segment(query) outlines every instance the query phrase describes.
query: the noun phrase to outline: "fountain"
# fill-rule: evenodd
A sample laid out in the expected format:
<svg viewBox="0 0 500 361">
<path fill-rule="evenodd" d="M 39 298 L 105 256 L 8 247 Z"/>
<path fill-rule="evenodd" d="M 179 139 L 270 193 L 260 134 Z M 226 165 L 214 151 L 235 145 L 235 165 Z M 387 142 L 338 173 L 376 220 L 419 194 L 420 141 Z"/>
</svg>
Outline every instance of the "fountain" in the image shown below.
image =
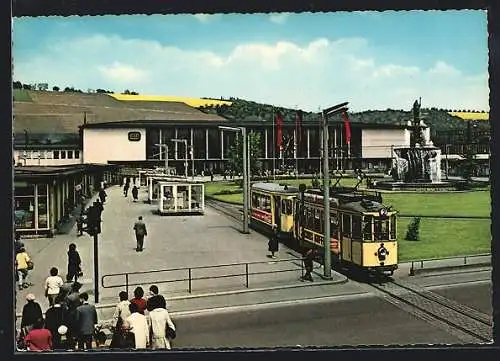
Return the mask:
<svg viewBox="0 0 500 361">
<path fill-rule="evenodd" d="M 388 181 L 382 180 L 375 183 L 375 188 L 391 190 L 411 190 L 415 191 L 432 190 L 451 190 L 455 189 L 455 185 L 450 182 L 445 182 L 441 180 L 441 150 L 433 145 L 431 141 L 426 139 L 425 131 L 428 127 L 422 122 L 420 113 L 421 103 L 416 100 L 413 105 L 413 119 L 408 124 L 410 132 L 410 146 L 393 146 L 392 151 L 393 160 L 391 171 L 392 181 Z"/>
</svg>

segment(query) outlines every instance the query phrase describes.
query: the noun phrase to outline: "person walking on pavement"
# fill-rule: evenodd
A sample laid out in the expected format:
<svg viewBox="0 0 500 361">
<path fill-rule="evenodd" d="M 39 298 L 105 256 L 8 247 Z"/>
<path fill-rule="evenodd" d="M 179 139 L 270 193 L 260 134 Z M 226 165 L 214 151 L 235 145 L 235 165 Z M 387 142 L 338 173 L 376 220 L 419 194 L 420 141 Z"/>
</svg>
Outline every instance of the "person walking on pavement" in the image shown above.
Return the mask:
<svg viewBox="0 0 500 361">
<path fill-rule="evenodd" d="M 151 322 L 151 345 L 153 349 L 166 349 L 170 350 L 171 346 L 169 338 L 167 334 L 167 329 L 170 329 L 170 332 L 175 332 L 175 326 L 170 317 L 168 311 L 164 308 L 158 307 L 151 311 L 149 314 Z"/>
<path fill-rule="evenodd" d="M 81 213 L 76 217 L 77 231 L 77 237 L 79 237 L 83 235 L 83 230 L 84 218 L 82 213 Z"/>
<path fill-rule="evenodd" d="M 78 327 L 78 349 L 83 351 L 84 347 L 88 350 L 92 349 L 92 345 L 93 335 L 95 330 L 95 326 L 98 322 L 97 318 L 97 314 L 95 306 L 88 303 L 88 294 L 85 292 L 79 295 L 82 302 L 82 304 L 77 307 L 76 314 L 76 319 Z"/>
<path fill-rule="evenodd" d="M 138 252 L 142 252 L 143 250 L 144 241 L 144 237 L 147 236 L 147 231 L 146 226 L 141 215 L 140 217 L 139 215 L 137 223 L 136 221 L 133 228 L 134 229 L 137 243 L 136 251 Z"/>
<path fill-rule="evenodd" d="M 36 298 L 34 294 L 30 293 L 30 294 L 26 295 L 26 299 L 27 303 L 23 306 L 21 322 L 21 332 L 25 337 L 33 327 L 37 320 L 43 318 L 42 311 L 40 304 L 36 302 Z"/>
<path fill-rule="evenodd" d="M 99 191 L 99 197 L 102 204 L 104 204 L 106 200 L 107 194 L 104 189 L 103 184 L 101 188 Z"/>
<path fill-rule="evenodd" d="M 146 316 L 140 313 L 136 304 L 132 302 L 129 307 L 131 314 L 126 320 L 129 325 L 130 323 L 131 331 L 134 335 L 135 343 L 135 349 L 146 349 L 150 341 L 150 335 L 148 323 Z"/>
<path fill-rule="evenodd" d="M 130 186 L 128 182 L 128 178 L 124 186 L 123 193 L 124 191 L 124 196 L 127 197 L 128 195 L 128 191 Z"/>
<path fill-rule="evenodd" d="M 132 192 L 133 200 L 135 203 L 138 199 L 138 189 L 136 185 L 134 185 L 131 192 Z"/>
<path fill-rule="evenodd" d="M 55 266 L 50 269 L 50 274 L 47 278 L 45 282 L 45 295 L 49 302 L 50 307 L 54 306 L 56 297 L 60 294 L 60 290 L 64 283 L 62 279 L 58 274 L 58 270 Z"/>
<path fill-rule="evenodd" d="M 78 250 L 77 252 L 76 244 L 72 243 L 69 246 L 68 252 L 67 253 L 68 257 L 67 278 L 66 276 L 67 281 L 72 281 L 73 279 L 76 283 L 81 273 L 81 260 Z"/>
<path fill-rule="evenodd" d="M 17 232 L 15 234 L 15 244 L 14 242 L 15 252 L 16 254 L 20 253 L 20 250 L 25 247 L 24 243 L 21 241 L 20 234 L 21 233 Z"/>
<path fill-rule="evenodd" d="M 311 273 L 313 270 L 313 262 L 315 254 L 315 250 L 311 248 L 306 251 L 304 257 L 304 265 L 306 273 L 305 274 L 301 279 L 303 280 L 307 280 L 312 282 L 313 280 Z"/>
<path fill-rule="evenodd" d="M 23 246 L 16 255 L 17 270 L 18 276 L 18 289 L 21 290 L 29 287 L 28 279 L 30 264 L 32 265 L 31 259 Z"/>
<path fill-rule="evenodd" d="M 75 339 L 78 334 L 78 325 L 76 319 L 76 312 L 78 307 L 81 303 L 79 291 L 82 286 L 83 285 L 75 281 L 72 285 L 70 293 L 66 296 L 64 300 L 66 308 L 66 326 L 68 327 L 67 334 L 68 343 L 70 348 L 73 349 L 75 346 Z"/>
<path fill-rule="evenodd" d="M 275 253 L 278 252 L 279 246 L 277 225 L 273 223 L 272 229 L 272 233 L 269 239 L 268 244 L 268 251 L 271 252 L 270 258 L 276 259 Z"/>
</svg>

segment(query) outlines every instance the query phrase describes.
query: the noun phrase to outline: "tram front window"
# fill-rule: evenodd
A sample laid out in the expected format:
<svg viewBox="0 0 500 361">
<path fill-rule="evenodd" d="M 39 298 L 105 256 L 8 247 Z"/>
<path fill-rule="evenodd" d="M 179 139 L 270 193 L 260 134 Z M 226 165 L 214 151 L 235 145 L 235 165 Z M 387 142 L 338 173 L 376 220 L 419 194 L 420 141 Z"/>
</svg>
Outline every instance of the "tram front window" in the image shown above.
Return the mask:
<svg viewBox="0 0 500 361">
<path fill-rule="evenodd" d="M 375 241 L 389 240 L 389 220 L 387 219 L 375 219 L 374 222 L 374 231 Z"/>
</svg>

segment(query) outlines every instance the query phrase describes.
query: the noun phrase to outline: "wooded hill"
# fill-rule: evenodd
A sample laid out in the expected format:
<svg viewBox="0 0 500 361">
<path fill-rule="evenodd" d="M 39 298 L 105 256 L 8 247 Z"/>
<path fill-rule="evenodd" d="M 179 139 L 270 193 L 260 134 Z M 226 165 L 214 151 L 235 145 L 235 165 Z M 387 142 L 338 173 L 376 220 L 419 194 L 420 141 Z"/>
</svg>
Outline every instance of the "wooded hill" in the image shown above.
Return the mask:
<svg viewBox="0 0 500 361">
<path fill-rule="evenodd" d="M 282 114 L 286 123 L 295 123 L 296 119 L 296 109 L 277 108 L 270 105 L 239 99 L 230 98 L 229 100 L 233 102 L 231 106 L 218 106 L 200 107 L 199 109 L 204 112 L 217 114 L 231 120 L 254 121 L 267 121 L 272 122 L 274 114 L 278 111 Z M 352 123 L 371 124 L 383 124 L 406 125 L 408 121 L 412 119 L 411 105 L 408 110 L 396 110 L 388 109 L 384 111 L 366 111 L 354 113 L 349 113 L 349 118 Z M 467 121 L 455 116 L 450 115 L 447 111 L 434 108 L 426 109 L 422 108 L 422 116 L 424 123 L 431 127 L 431 133 L 456 130 L 465 130 L 467 127 Z M 320 119 L 319 113 L 303 112 L 303 122 L 318 122 Z M 489 129 L 489 122 L 481 121 L 472 121 L 478 129 L 485 130 Z"/>
</svg>

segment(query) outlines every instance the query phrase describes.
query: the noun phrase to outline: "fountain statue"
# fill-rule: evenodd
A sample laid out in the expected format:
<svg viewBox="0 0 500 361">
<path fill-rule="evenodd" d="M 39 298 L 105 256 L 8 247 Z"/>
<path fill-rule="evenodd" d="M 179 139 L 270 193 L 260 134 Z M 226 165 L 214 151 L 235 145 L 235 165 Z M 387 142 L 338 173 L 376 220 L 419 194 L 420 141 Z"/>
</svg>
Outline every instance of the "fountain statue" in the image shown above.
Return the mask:
<svg viewBox="0 0 500 361">
<path fill-rule="evenodd" d="M 393 146 L 392 151 L 393 158 L 391 170 L 392 182 L 385 181 L 377 182 L 380 187 L 394 189 L 398 188 L 402 189 L 443 188 L 447 186 L 446 182 L 441 182 L 441 150 L 433 145 L 430 139 L 428 128 L 423 122 L 421 118 L 421 103 L 417 100 L 413 103 L 412 118 L 408 123 L 408 129 L 410 132 L 410 142 L 409 146 Z"/>
</svg>

